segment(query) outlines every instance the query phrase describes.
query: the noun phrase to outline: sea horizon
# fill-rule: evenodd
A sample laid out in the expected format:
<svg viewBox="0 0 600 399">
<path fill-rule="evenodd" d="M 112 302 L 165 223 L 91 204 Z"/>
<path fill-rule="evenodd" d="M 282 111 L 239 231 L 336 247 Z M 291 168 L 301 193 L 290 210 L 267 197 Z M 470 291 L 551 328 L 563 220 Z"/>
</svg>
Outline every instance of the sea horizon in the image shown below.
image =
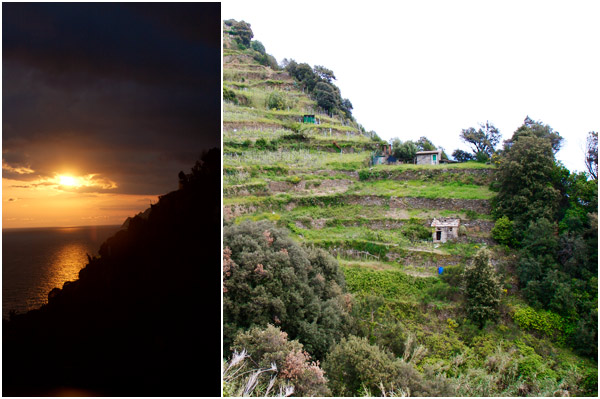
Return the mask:
<svg viewBox="0 0 600 399">
<path fill-rule="evenodd" d="M 2 227 L 2 231 L 17 230 L 23 230 L 46 229 L 50 229 L 73 228 L 80 228 L 103 227 L 113 227 L 111 226 L 120 227 L 124 222 L 120 224 L 104 224 L 84 225 L 62 226 L 41 226 L 35 227 L 37 226 L 28 227 L 30 226 L 24 227 Z"/>
</svg>

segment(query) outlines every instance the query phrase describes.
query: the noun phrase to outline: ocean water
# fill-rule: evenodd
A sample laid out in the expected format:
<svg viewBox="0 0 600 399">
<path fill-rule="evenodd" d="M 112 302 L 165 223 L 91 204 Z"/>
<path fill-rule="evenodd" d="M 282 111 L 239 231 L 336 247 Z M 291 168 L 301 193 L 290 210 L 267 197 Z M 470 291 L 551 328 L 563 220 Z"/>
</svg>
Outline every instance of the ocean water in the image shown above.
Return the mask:
<svg viewBox="0 0 600 399">
<path fill-rule="evenodd" d="M 104 241 L 118 231 L 120 226 L 89 226 L 85 227 L 53 228 L 3 229 L 2 234 L 2 310 L 3 318 L 7 318 L 10 310 L 14 310 L 20 313 L 36 308 L 47 302 L 47 295 L 55 287 L 62 288 L 64 282 L 76 280 L 79 272 L 87 263 L 87 254 L 98 255 L 98 250 Z"/>
</svg>

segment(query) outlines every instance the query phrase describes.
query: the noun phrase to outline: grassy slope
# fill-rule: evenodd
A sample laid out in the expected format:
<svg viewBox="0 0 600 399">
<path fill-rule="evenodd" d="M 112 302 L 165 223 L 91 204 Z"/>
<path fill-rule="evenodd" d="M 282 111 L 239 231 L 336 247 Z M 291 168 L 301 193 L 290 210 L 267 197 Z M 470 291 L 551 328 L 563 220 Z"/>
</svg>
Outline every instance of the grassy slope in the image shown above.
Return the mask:
<svg viewBox="0 0 600 399">
<path fill-rule="evenodd" d="M 437 274 L 437 266 L 464 265 L 478 249 L 491 243 L 489 229 L 468 231 L 463 242 L 433 246 L 425 241 L 410 241 L 401 227 L 413 218 L 427 229 L 432 217 L 459 217 L 463 220 L 490 222 L 491 215 L 469 209 L 393 207 L 389 199 L 394 197 L 488 201 L 493 195 L 488 186 L 493 167 L 473 162 L 440 166 L 404 165 L 393 166 L 381 165 L 369 168 L 368 158 L 377 144 L 359 133 L 355 124 L 318 114 L 315 103 L 294 86 L 292 79 L 279 72 L 274 80 L 275 73 L 251 63 L 246 53 L 226 48 L 225 87 L 249 99 L 246 107 L 229 103 L 224 104 L 224 193 L 225 217 L 230 222 L 267 219 L 290 229 L 292 237 L 304 244 L 325 247 L 338 257 L 349 288 L 357 300 L 356 314 L 362 333 L 381 345 L 395 352 L 392 325 L 398 325 L 427 350 L 417 364 L 419 370 L 432 366 L 449 377 L 461 379 L 462 395 L 529 395 L 546 393 L 563 388 L 579 394 L 587 393 L 582 387 L 591 384 L 581 377 L 594 372 L 593 363 L 574 355 L 547 332 L 523 330 L 513 320 L 513 314 L 526 306 L 515 294 L 515 282 L 509 273 L 501 273 L 506 290 L 501 321 L 480 331 L 463 316 L 461 293 L 452 280 L 443 281 Z M 279 111 L 265 109 L 265 99 L 272 90 L 283 90 L 293 107 Z M 509 266 L 511 257 L 501 248 L 490 246 L 501 270 Z M 297 122 L 304 113 L 316 113 L 321 119 L 322 125 L 304 125 Z M 333 144 L 343 147 L 342 154 Z"/>
</svg>

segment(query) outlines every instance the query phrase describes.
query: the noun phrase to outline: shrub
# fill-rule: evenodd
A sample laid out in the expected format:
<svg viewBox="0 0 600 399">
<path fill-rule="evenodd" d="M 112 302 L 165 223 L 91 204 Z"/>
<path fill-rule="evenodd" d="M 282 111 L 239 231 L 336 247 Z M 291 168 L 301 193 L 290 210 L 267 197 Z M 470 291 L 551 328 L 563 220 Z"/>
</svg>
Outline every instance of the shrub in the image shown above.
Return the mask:
<svg viewBox="0 0 600 399">
<path fill-rule="evenodd" d="M 294 393 L 300 396 L 328 396 L 330 393 L 323 370 L 319 367 L 319 362 L 310 362 L 311 357 L 304 349 L 302 344 L 295 340 L 289 341 L 286 333 L 269 324 L 266 329 L 256 328 L 237 334 L 232 347 L 235 353 L 247 352 L 253 364 L 261 369 L 276 369 L 277 379 L 273 384 L 273 389 L 277 390 L 281 387 L 294 385 Z M 267 375 L 261 376 L 266 380 Z"/>
<path fill-rule="evenodd" d="M 550 311 L 538 310 L 528 306 L 521 307 L 517 307 L 512 316 L 515 323 L 522 329 L 529 331 L 535 331 L 553 339 L 560 339 L 563 334 L 568 328 L 567 322 L 559 315 Z"/>
<path fill-rule="evenodd" d="M 266 148 L 268 144 L 267 141 L 263 138 L 258 138 L 255 143 L 255 147 L 259 149 L 265 149 L 265 146 Z"/>
<path fill-rule="evenodd" d="M 223 87 L 223 100 L 232 102 L 236 104 L 238 103 L 236 95 L 234 91 L 226 87 Z"/>
<path fill-rule="evenodd" d="M 266 100 L 266 104 L 267 109 L 283 110 L 287 107 L 286 97 L 284 93 L 278 90 L 274 90 L 267 96 Z"/>
<path fill-rule="evenodd" d="M 226 87 L 223 87 L 223 100 L 225 101 L 229 101 L 237 105 L 247 106 L 249 103 L 249 98 L 246 96 L 242 94 L 236 94 L 235 91 L 230 89 Z"/>
<path fill-rule="evenodd" d="M 490 159 L 489 155 L 484 152 L 480 151 L 478 152 L 477 152 L 475 156 L 475 160 L 478 162 L 484 163 L 489 161 Z"/>
<path fill-rule="evenodd" d="M 514 246 L 515 240 L 513 233 L 513 222 L 506 216 L 500 217 L 502 218 L 497 219 L 491 231 L 492 238 L 496 240 L 499 243 L 508 246 Z"/>
<path fill-rule="evenodd" d="M 432 236 L 431 229 L 422 225 L 418 219 L 412 218 L 402 227 L 402 234 L 412 242 L 419 240 L 431 240 Z"/>
<path fill-rule="evenodd" d="M 336 260 L 322 249 L 302 248 L 288 237 L 287 232 L 266 221 L 248 222 L 224 227 L 223 246 L 231 250 L 230 276 L 223 282 L 227 291 L 223 295 L 224 344 L 227 349 L 238 332 L 256 326 L 278 325 L 293 339 L 298 339 L 310 353 L 320 360 L 332 344 L 344 336 L 350 321 L 349 311 L 350 303 L 345 291 L 345 280 Z"/>
<path fill-rule="evenodd" d="M 366 338 L 351 336 L 347 339 L 344 339 L 332 349 L 328 355 L 323 367 L 330 381 L 330 386 L 335 396 L 354 396 L 366 393 L 382 395 L 392 392 L 406 396 L 410 395 L 417 396 L 432 396 L 449 394 L 446 384 L 428 384 L 412 365 L 394 357 L 391 353 L 383 350 L 378 346 L 369 344 Z"/>
</svg>

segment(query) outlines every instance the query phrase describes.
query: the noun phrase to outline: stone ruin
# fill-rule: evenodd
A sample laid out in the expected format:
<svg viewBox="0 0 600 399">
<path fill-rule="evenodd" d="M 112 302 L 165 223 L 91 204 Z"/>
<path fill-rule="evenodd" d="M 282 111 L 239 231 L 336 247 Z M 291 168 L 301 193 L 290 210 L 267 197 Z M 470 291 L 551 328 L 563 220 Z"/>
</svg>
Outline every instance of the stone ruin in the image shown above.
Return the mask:
<svg viewBox="0 0 600 399">
<path fill-rule="evenodd" d="M 460 224 L 460 219 L 446 218 L 442 218 L 438 219 L 433 219 L 431 226 L 435 228 L 433 232 L 433 243 L 444 243 L 449 240 L 458 239 L 458 236 Z"/>
</svg>

